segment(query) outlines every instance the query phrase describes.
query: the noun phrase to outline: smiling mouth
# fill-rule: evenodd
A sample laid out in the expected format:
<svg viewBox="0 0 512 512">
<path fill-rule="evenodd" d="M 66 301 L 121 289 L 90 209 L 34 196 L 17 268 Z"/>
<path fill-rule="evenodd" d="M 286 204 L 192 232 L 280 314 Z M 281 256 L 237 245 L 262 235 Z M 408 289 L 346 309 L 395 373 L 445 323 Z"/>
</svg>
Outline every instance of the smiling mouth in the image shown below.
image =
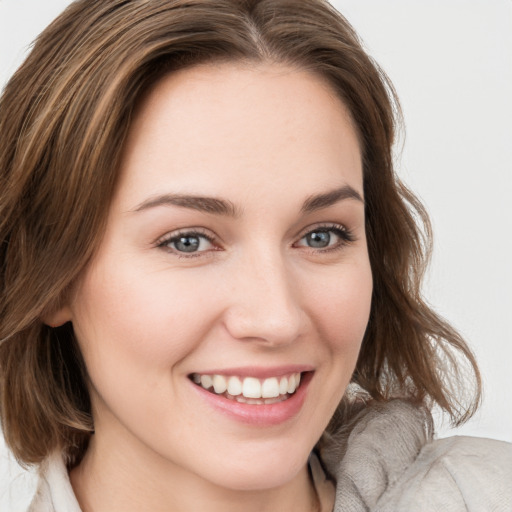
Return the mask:
<svg viewBox="0 0 512 512">
<path fill-rule="evenodd" d="M 296 372 L 284 376 L 261 379 L 254 377 L 249 377 L 229 376 L 216 374 L 214 375 L 194 373 L 190 377 L 195 384 L 212 393 L 240 403 L 255 405 L 265 405 L 277 403 L 284 401 L 291 397 L 300 386 L 301 378 L 301 372 Z"/>
</svg>

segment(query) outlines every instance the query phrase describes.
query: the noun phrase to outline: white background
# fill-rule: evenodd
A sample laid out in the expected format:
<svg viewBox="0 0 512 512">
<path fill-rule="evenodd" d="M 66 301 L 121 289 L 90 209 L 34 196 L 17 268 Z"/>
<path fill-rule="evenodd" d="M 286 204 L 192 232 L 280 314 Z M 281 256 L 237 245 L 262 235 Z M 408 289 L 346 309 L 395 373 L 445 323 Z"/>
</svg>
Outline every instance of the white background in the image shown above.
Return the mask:
<svg viewBox="0 0 512 512">
<path fill-rule="evenodd" d="M 477 355 L 484 378 L 484 406 L 468 424 L 454 432 L 439 423 L 440 435 L 477 435 L 512 441 L 512 372 L 509 367 L 512 363 L 512 205 L 512 0 L 333 0 L 334 4 L 356 28 L 367 48 L 392 79 L 402 103 L 407 133 L 399 166 L 401 176 L 422 199 L 431 215 L 435 236 L 435 253 L 424 291 L 429 301 L 464 334 Z M 22 61 L 31 41 L 70 2 L 63 0 L 0 0 L 0 88 Z M 0 510 L 13 511 L 23 510 L 33 489 L 33 476 L 20 471 L 0 444 Z"/>
</svg>

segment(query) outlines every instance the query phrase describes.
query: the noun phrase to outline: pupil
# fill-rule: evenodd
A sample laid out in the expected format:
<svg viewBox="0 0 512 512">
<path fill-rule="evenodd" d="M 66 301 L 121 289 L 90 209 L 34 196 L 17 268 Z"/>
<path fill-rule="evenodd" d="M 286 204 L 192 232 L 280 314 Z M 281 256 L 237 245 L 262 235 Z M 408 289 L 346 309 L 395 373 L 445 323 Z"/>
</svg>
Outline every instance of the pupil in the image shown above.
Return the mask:
<svg viewBox="0 0 512 512">
<path fill-rule="evenodd" d="M 200 242 L 198 237 L 194 236 L 185 236 L 179 238 L 175 243 L 175 247 L 178 251 L 185 252 L 193 252 L 197 250 L 199 246 Z"/>
<path fill-rule="evenodd" d="M 321 232 L 314 232 L 308 235 L 308 244 L 312 247 L 318 248 L 322 248 L 328 246 L 330 242 L 330 236 L 329 232 L 319 231 Z"/>
</svg>

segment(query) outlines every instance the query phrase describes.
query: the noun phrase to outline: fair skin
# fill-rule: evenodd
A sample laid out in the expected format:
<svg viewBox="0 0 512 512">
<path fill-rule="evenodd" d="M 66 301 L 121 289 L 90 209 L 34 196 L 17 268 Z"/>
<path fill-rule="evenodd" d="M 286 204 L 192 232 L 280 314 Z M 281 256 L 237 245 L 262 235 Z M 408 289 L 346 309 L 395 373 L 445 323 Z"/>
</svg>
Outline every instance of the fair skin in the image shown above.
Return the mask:
<svg viewBox="0 0 512 512">
<path fill-rule="evenodd" d="M 59 321 L 71 320 L 89 373 L 95 432 L 82 463 L 71 472 L 72 485 L 84 512 L 208 510 L 215 511 L 312 511 L 318 506 L 307 468 L 308 455 L 325 428 L 343 394 L 353 372 L 370 311 L 372 280 L 364 228 L 364 204 L 360 148 L 350 117 L 335 93 L 318 76 L 278 64 L 230 64 L 196 66 L 161 79 L 145 98 L 132 124 L 121 167 L 121 179 L 111 206 L 106 231 L 96 255 L 75 287 L 72 299 L 57 314 Z M 233 377 L 243 385 L 243 395 L 227 396 L 222 387 Z M 261 385 L 274 398 L 253 398 L 253 403 L 238 403 Z M 209 386 L 215 374 L 218 394 Z"/>
</svg>

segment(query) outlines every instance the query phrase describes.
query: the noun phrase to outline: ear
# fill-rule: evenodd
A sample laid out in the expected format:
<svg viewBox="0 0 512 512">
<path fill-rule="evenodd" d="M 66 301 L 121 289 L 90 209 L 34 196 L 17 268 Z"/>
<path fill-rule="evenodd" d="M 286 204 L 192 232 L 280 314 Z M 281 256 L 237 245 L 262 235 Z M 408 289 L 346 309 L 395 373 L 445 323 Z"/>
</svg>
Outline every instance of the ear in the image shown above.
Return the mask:
<svg viewBox="0 0 512 512">
<path fill-rule="evenodd" d="M 43 314 L 42 319 L 43 323 L 50 327 L 54 328 L 59 327 L 66 323 L 66 322 L 71 321 L 72 317 L 70 308 L 66 305 L 61 307 L 58 309 L 46 314 Z"/>
</svg>

